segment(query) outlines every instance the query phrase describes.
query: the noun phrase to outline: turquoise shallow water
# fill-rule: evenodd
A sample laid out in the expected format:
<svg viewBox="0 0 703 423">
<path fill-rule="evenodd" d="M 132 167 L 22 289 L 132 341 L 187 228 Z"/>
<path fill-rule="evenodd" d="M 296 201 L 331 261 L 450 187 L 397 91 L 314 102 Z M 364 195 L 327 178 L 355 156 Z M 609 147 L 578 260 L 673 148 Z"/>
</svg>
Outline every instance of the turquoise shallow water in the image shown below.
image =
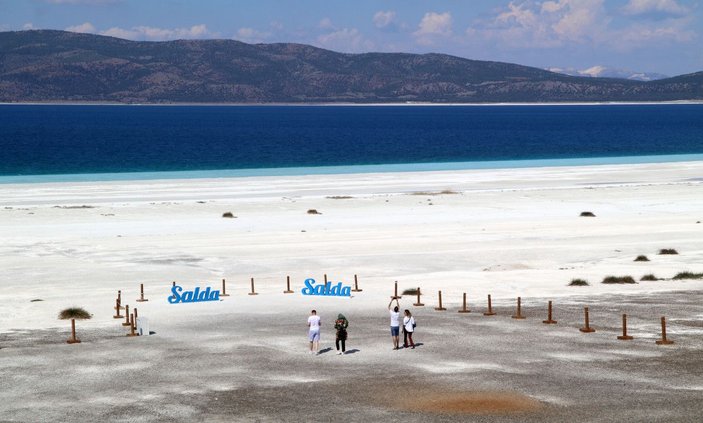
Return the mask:
<svg viewBox="0 0 703 423">
<path fill-rule="evenodd" d="M 70 182 L 113 181 L 215 178 L 226 178 L 268 176 L 318 175 L 397 172 L 442 171 L 480 169 L 497 169 L 575 166 L 683 162 L 696 161 L 703 161 L 703 153 L 682 155 L 640 156 L 589 158 L 490 161 L 474 162 L 418 163 L 373 165 L 271 168 L 255 169 L 221 170 L 142 172 L 80 174 L 34 175 L 0 176 L 0 184 Z"/>
</svg>

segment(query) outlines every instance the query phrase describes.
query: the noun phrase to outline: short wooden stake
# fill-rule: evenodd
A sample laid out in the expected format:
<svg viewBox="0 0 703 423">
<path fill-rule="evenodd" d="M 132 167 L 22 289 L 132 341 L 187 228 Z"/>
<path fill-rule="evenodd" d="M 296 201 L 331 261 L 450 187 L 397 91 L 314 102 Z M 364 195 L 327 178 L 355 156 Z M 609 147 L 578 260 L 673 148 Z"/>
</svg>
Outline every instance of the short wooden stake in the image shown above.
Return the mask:
<svg viewBox="0 0 703 423">
<path fill-rule="evenodd" d="M 467 308 L 466 293 L 463 293 L 463 307 L 457 312 L 462 313 L 468 313 L 471 311 Z"/>
<path fill-rule="evenodd" d="M 514 319 L 525 319 L 525 315 L 524 317 L 521 313 L 521 297 L 518 297 L 517 300 L 517 307 L 516 314 L 512 316 L 510 316 Z"/>
<path fill-rule="evenodd" d="M 124 317 L 120 314 L 121 308 L 119 301 L 119 299 L 116 299 L 116 305 L 115 307 L 116 313 L 113 317 L 113 318 L 118 319 L 120 319 Z"/>
<path fill-rule="evenodd" d="M 440 289 L 438 292 L 438 296 L 439 306 L 434 309 L 437 311 L 446 311 L 446 307 L 445 309 L 442 305 L 442 293 Z"/>
<path fill-rule="evenodd" d="M 78 343 L 82 342 L 80 340 L 76 338 L 75 323 L 75 319 L 71 319 L 71 338 L 67 340 L 67 343 L 70 344 Z"/>
<path fill-rule="evenodd" d="M 125 317 L 126 321 L 122 323 L 122 326 L 129 326 L 130 324 L 129 305 L 126 305 L 125 308 L 126 315 Z"/>
<path fill-rule="evenodd" d="M 144 296 L 144 283 L 140 284 L 140 298 L 135 301 L 140 302 L 144 302 L 149 300 L 147 299 L 145 299 Z"/>
<path fill-rule="evenodd" d="M 226 282 L 224 278 L 222 280 L 222 291 L 220 295 L 220 297 L 223 297 L 230 296 L 230 294 L 227 294 L 226 291 Z"/>
<path fill-rule="evenodd" d="M 290 289 L 290 276 L 287 276 L 286 279 L 286 287 L 287 287 L 285 291 L 284 290 L 284 294 L 288 294 L 293 293 L 295 292 Z"/>
<path fill-rule="evenodd" d="M 138 311 L 136 307 L 135 307 L 133 311 L 133 313 L 134 319 L 138 318 Z"/>
<path fill-rule="evenodd" d="M 491 299 L 491 295 L 489 293 L 488 298 L 488 307 L 487 312 L 484 312 L 483 315 L 486 316 L 492 316 L 496 314 L 497 313 L 493 312 Z"/>
<path fill-rule="evenodd" d="M 661 319 L 662 334 L 662 338 L 661 340 L 657 340 L 656 343 L 658 345 L 669 345 L 675 343 L 672 341 L 667 339 L 666 334 L 666 321 L 664 316 L 662 316 Z"/>
<path fill-rule="evenodd" d="M 421 292 L 420 287 L 418 287 L 416 292 L 417 294 L 417 302 L 412 305 L 414 306 L 424 306 L 424 303 L 421 303 Z"/>
<path fill-rule="evenodd" d="M 589 324 L 589 311 L 588 307 L 584 307 L 585 319 L 585 326 L 579 329 L 581 332 L 588 333 L 595 332 L 595 329 L 591 328 Z"/>
<path fill-rule="evenodd" d="M 124 309 L 125 308 L 121 306 L 121 290 L 118 290 L 117 299 L 118 306 L 122 309 Z"/>
<path fill-rule="evenodd" d="M 251 292 L 247 295 L 257 295 L 259 294 L 255 292 L 254 282 L 254 278 L 252 276 L 251 281 Z"/>
<path fill-rule="evenodd" d="M 622 340 L 631 340 L 634 338 L 631 336 L 627 335 L 627 319 L 626 314 L 622 314 L 622 321 L 623 333 L 621 336 L 617 336 L 617 339 Z"/>
<path fill-rule="evenodd" d="M 555 324 L 558 322 L 555 320 L 553 320 L 552 311 L 552 301 L 548 301 L 548 316 L 547 320 L 543 320 L 543 323 L 546 324 Z"/>
<path fill-rule="evenodd" d="M 135 317 L 133 313 L 131 316 L 130 333 L 127 334 L 127 336 L 135 336 L 139 335 L 135 332 Z"/>
<path fill-rule="evenodd" d="M 360 292 L 364 290 L 358 288 L 358 281 L 357 274 L 355 274 L 354 277 L 354 289 L 352 289 L 352 292 Z"/>
<path fill-rule="evenodd" d="M 176 281 L 173 281 L 172 284 L 173 287 L 177 286 L 176 285 Z"/>
<path fill-rule="evenodd" d="M 398 295 L 398 283 L 399 282 L 395 281 L 394 294 L 391 298 L 392 300 L 394 299 L 398 299 L 402 298 Z"/>
</svg>

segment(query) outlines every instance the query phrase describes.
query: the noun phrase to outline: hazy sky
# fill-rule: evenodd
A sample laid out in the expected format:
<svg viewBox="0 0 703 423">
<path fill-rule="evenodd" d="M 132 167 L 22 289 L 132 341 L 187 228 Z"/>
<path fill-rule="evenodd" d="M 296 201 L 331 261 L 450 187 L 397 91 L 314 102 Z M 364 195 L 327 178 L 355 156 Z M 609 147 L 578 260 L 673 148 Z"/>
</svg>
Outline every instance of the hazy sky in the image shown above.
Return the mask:
<svg viewBox="0 0 703 423">
<path fill-rule="evenodd" d="M 108 35 L 135 40 L 157 41 L 184 38 L 229 38 L 251 43 L 290 42 L 304 43 L 343 52 L 441 52 L 473 59 L 505 61 L 544 68 L 551 67 L 586 69 L 596 65 L 617 68 L 674 75 L 703 70 L 703 13 L 700 0 L 445 0 L 252 0 L 0 0 L 0 30 L 59 29 Z"/>
</svg>

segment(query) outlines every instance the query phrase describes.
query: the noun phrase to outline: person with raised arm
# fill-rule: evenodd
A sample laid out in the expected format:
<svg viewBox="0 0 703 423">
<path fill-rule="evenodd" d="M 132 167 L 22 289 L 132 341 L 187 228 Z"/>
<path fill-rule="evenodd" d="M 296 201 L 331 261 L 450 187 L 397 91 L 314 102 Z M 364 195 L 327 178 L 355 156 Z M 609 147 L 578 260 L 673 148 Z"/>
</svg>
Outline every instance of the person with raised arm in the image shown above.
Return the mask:
<svg viewBox="0 0 703 423">
<path fill-rule="evenodd" d="M 399 325 L 400 327 L 399 318 L 399 303 L 397 297 L 389 302 L 388 308 L 390 315 L 390 324 L 391 334 L 393 345 L 393 350 L 399 350 Z M 391 307 L 394 300 L 396 301 L 396 306 L 392 308 Z"/>
</svg>

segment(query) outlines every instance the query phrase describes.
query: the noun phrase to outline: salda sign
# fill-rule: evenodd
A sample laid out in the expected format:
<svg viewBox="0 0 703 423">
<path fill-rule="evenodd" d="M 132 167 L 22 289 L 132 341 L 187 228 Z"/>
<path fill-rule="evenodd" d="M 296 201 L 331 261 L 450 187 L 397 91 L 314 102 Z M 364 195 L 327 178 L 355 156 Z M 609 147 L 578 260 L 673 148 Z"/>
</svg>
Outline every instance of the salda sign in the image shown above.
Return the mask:
<svg viewBox="0 0 703 423">
<path fill-rule="evenodd" d="M 182 287 L 178 285 L 174 285 L 171 289 L 172 295 L 168 297 L 168 302 L 172 304 L 198 302 L 215 301 L 219 301 L 220 291 L 218 290 L 214 290 L 208 287 L 201 291 L 199 286 L 191 291 L 183 291 Z"/>
<path fill-rule="evenodd" d="M 305 280 L 305 287 L 301 291 L 303 295 L 330 296 L 334 296 L 351 297 L 351 286 L 342 286 L 342 282 L 338 282 L 336 285 L 332 286 L 332 282 L 329 282 L 322 284 L 315 285 L 315 280 L 311 278 Z"/>
</svg>

